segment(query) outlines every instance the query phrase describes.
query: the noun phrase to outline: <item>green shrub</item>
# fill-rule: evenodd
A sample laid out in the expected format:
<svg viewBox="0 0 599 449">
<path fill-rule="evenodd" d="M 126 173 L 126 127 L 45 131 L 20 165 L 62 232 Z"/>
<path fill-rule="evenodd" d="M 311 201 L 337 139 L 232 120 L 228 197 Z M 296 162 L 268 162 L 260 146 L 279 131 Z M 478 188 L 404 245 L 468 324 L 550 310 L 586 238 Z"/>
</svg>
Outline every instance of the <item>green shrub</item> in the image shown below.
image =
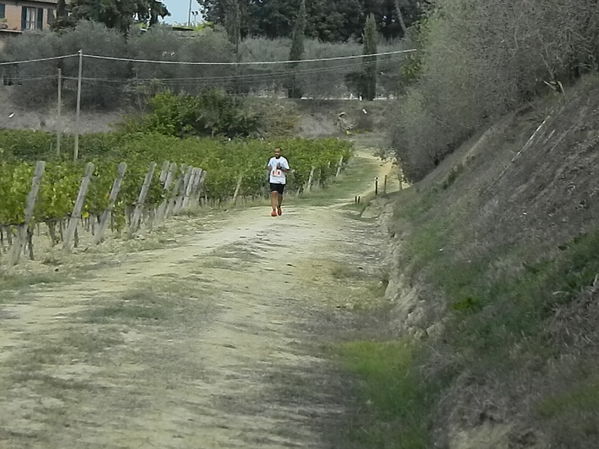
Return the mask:
<svg viewBox="0 0 599 449">
<path fill-rule="evenodd" d="M 14 157 L 18 159 L 25 159 L 32 160 L 36 158 L 44 158 L 51 153 L 55 145 L 55 136 L 47 132 L 23 130 L 0 130 L 0 149 L 2 149 L 5 157 Z"/>
<path fill-rule="evenodd" d="M 124 126 L 129 132 L 155 132 L 166 135 L 179 137 L 192 136 L 207 136 L 244 137 L 256 134 L 260 124 L 260 116 L 246 106 L 243 99 L 229 95 L 221 90 L 205 90 L 197 96 L 177 95 L 167 92 L 156 95 L 150 102 L 151 112 L 139 120 L 132 119 Z"/>
</svg>

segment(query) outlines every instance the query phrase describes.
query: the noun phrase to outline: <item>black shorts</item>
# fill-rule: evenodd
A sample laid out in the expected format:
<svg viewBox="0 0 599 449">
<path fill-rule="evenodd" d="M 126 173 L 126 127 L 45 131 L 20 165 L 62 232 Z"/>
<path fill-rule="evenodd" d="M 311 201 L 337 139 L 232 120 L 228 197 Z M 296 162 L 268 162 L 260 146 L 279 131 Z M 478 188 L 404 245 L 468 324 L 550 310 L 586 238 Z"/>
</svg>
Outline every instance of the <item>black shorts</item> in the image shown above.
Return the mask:
<svg viewBox="0 0 599 449">
<path fill-rule="evenodd" d="M 284 191 L 285 187 L 285 184 L 270 183 L 270 186 L 271 192 L 277 192 L 282 195 Z"/>
</svg>

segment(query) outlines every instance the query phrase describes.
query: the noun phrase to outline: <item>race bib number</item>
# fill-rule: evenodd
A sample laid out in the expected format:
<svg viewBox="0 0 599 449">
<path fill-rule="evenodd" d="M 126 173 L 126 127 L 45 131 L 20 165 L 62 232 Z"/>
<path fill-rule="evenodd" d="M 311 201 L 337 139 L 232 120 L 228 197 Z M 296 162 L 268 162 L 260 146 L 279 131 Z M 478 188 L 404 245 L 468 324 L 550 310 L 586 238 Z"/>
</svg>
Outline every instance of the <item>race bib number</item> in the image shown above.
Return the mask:
<svg viewBox="0 0 599 449">
<path fill-rule="evenodd" d="M 272 171 L 272 175 L 276 177 L 281 177 L 283 174 L 282 170 L 278 169 L 275 169 Z"/>
</svg>

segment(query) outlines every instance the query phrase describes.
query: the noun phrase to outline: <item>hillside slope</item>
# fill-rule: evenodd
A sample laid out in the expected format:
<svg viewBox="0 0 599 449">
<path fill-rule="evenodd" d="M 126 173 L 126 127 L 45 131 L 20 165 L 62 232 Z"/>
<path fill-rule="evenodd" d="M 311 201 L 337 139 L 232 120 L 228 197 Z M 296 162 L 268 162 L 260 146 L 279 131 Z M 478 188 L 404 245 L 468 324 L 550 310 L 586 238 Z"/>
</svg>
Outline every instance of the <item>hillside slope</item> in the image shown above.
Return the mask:
<svg viewBox="0 0 599 449">
<path fill-rule="evenodd" d="M 510 114 L 460 148 L 424 180 L 401 194 L 387 210 L 387 225 L 392 241 L 390 280 L 386 295 L 394 303 L 391 323 L 398 336 L 417 342 L 422 356 L 413 365 L 434 400 L 428 415 L 433 436 L 430 447 L 465 448 L 582 448 L 599 447 L 599 315 L 599 80 L 590 77 L 562 96 L 546 98 Z"/>
</svg>

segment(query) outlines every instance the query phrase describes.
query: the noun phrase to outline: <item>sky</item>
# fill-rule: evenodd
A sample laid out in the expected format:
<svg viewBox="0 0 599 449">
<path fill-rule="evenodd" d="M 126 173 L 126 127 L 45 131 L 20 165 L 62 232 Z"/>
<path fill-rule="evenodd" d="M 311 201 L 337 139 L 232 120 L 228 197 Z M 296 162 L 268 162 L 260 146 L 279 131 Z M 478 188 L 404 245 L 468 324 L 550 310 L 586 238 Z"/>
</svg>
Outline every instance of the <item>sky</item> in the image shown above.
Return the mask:
<svg viewBox="0 0 599 449">
<path fill-rule="evenodd" d="M 165 22 L 169 23 L 173 23 L 186 24 L 188 20 L 189 0 L 162 0 L 167 7 L 172 16 L 165 18 Z M 192 0 L 192 11 L 197 11 L 199 8 L 198 2 L 196 0 Z"/>
</svg>

